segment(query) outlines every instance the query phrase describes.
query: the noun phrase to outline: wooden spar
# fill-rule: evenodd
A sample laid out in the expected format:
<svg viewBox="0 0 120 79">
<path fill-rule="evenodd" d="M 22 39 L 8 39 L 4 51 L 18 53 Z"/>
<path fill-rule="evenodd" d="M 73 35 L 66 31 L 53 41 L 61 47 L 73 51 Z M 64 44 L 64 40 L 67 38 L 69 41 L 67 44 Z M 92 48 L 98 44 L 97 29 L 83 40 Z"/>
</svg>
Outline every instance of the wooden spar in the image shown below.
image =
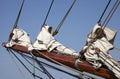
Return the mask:
<svg viewBox="0 0 120 79">
<path fill-rule="evenodd" d="M 107 67 L 102 67 L 98 69 L 96 69 L 86 61 L 84 60 L 80 60 L 83 62 L 79 62 L 77 65 L 77 69 L 75 65 L 76 60 L 77 59 L 73 56 L 64 55 L 59 53 L 54 52 L 40 51 L 41 52 L 35 51 L 37 52 L 33 53 L 36 57 L 41 57 L 45 59 L 50 60 L 51 59 L 56 61 L 65 65 L 74 69 L 87 72 L 100 76 L 108 79 L 115 79 L 116 78 L 111 71 L 106 68 Z M 12 47 L 9 48 L 16 51 L 19 51 L 23 53 L 30 54 L 27 47 L 19 45 L 15 45 Z M 6 47 L 6 43 L 1 44 L 5 47 Z M 50 59 L 47 58 L 46 57 L 46 56 L 50 58 Z"/>
</svg>

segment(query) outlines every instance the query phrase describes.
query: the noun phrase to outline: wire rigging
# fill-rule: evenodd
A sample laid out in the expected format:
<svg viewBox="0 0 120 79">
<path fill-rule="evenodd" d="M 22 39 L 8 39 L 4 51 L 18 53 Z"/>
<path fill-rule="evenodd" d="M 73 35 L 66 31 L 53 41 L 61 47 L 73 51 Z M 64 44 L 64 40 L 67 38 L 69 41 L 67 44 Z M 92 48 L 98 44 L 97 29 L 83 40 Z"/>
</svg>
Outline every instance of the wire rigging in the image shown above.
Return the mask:
<svg viewBox="0 0 120 79">
<path fill-rule="evenodd" d="M 108 23 L 112 17 L 120 3 L 120 0 L 116 0 L 116 1 L 109 13 L 104 22 L 102 25 L 102 26 L 106 27 Z"/>
<path fill-rule="evenodd" d="M 31 72 L 31 70 L 22 62 L 18 56 L 14 54 L 14 52 L 10 49 L 8 47 L 8 52 L 12 53 L 16 58 L 25 68 L 30 74 L 34 77 L 34 76 L 40 79 L 44 79 L 42 77 L 38 76 Z"/>
<path fill-rule="evenodd" d="M 45 68 L 39 61 L 38 63 L 36 56 L 33 55 L 31 51 L 30 53 L 31 55 L 35 61 L 43 71 L 49 78 L 50 79 L 54 79 L 54 78 Z"/>
<path fill-rule="evenodd" d="M 33 56 L 32 57 L 23 54 L 19 52 L 18 52 L 29 64 L 32 65 L 34 68 L 45 74 L 49 77 L 49 79 L 55 79 L 52 77 L 52 75 L 50 75 L 50 73 L 42 65 L 41 62 L 38 63 L 38 62 L 36 62 L 36 61 L 38 61 L 35 56 L 33 57 Z M 35 61 L 35 62 L 39 65 L 40 68 L 37 67 L 26 59 L 26 57 L 32 60 L 32 61 Z M 42 68 L 40 69 L 40 68 Z M 41 70 L 41 69 L 43 69 Z M 42 71 L 42 70 L 44 70 Z M 35 74 L 35 73 L 34 73 Z M 34 78 L 35 78 L 35 77 Z"/>
<path fill-rule="evenodd" d="M 12 33 L 14 29 L 15 28 L 19 27 L 17 25 L 21 14 L 22 10 L 25 0 L 23 0 L 20 8 L 15 22 L 11 32 L 10 33 L 8 40 L 9 42 L 11 39 L 13 34 Z"/>
<path fill-rule="evenodd" d="M 98 22 L 98 23 L 101 27 L 101 29 L 97 31 L 98 34 L 96 35 L 100 36 L 103 32 L 103 31 L 109 22 L 115 12 L 118 7 L 120 3 L 120 0 L 116 0 L 113 6 L 107 16 L 103 22 L 104 23 L 100 23 L 102 18 L 106 11 L 110 3 L 110 0 L 108 3 L 106 7 L 105 8 L 105 9 L 102 14 Z"/>
<path fill-rule="evenodd" d="M 23 5 L 25 1 L 26 0 L 23 0 L 19 11 L 18 15 L 14 24 L 14 27 L 13 28 L 19 27 L 17 26 L 20 16 L 23 6 Z"/>
<path fill-rule="evenodd" d="M 51 9 L 53 4 L 54 0 L 52 0 L 52 1 L 48 10 L 47 14 L 45 18 L 42 26 L 44 26 L 46 22 Z"/>
<path fill-rule="evenodd" d="M 20 68 L 16 62 L 14 58 L 11 53 L 10 53 L 8 49 L 7 50 L 11 58 L 15 64 L 18 69 L 20 73 L 23 77 L 25 79 L 26 79 L 25 76 Z"/>
<path fill-rule="evenodd" d="M 49 67 L 62 72 L 74 77 L 78 78 L 79 79 L 84 79 L 81 77 L 76 75 L 63 70 L 56 67 L 43 62 L 37 59 L 34 60 L 37 60 L 38 64 L 41 64 Z M 27 62 L 38 70 L 43 73 L 46 73 L 43 71 L 41 71 L 38 67 L 34 66 L 31 62 L 26 59 L 27 58 L 33 60 L 33 57 L 31 57 L 22 53 L 23 52 L 17 51 L 16 52 L 22 56 Z M 37 77 L 37 75 L 34 75 L 36 74 L 31 72 L 33 76 Z M 85 76 L 91 77 L 85 74 L 82 76 L 86 75 Z M 94 77 L 93 79 L 95 79 Z M 51 78 L 50 77 L 50 79 L 51 79 Z"/>
<path fill-rule="evenodd" d="M 23 53 L 18 52 L 31 66 L 36 68 L 34 68 L 41 72 L 44 73 L 41 69 L 33 65 L 28 59 L 30 59 L 33 60 L 33 58 L 27 55 L 23 54 Z M 28 59 L 27 58 L 28 58 Z"/>
<path fill-rule="evenodd" d="M 99 23 L 101 25 L 103 30 L 104 30 L 104 29 L 107 25 L 115 12 L 118 7 L 120 3 L 120 0 L 116 0 L 113 6 L 107 16 L 103 22 L 102 24 L 101 21 L 108 8 L 110 4 L 111 0 L 109 0 L 109 1 L 106 6 L 101 16 L 98 21 L 98 25 Z"/>
<path fill-rule="evenodd" d="M 106 6 L 101 16 L 98 21 L 99 25 L 100 24 L 103 17 L 111 1 L 112 0 L 109 0 L 109 1 Z"/>
<path fill-rule="evenodd" d="M 74 75 L 68 72 L 64 71 L 62 71 L 62 70 L 47 64 L 41 61 L 39 61 L 30 51 L 30 55 L 33 57 L 29 57 L 29 56 L 27 57 L 33 59 L 33 63 L 33 64 L 28 61 L 33 67 L 37 69 L 46 74 L 50 79 L 54 79 L 54 77 L 47 71 L 43 65 L 43 64 L 52 68 L 63 72 L 73 76 L 76 77 L 76 75 Z M 120 3 L 120 1 L 118 0 L 116 0 L 115 4 L 114 5 L 106 18 L 102 25 L 103 26 L 105 27 L 108 23 L 116 10 Z M 54 32 L 53 36 L 56 35 L 63 24 L 65 20 L 70 12 L 76 0 L 74 0 L 72 4 L 63 18 L 59 24 Z M 18 60 L 26 69 L 30 74 L 32 74 L 32 75 L 34 78 L 35 79 L 35 77 L 42 79 L 43 79 L 43 78 L 36 75 L 35 73 L 35 69 L 33 70 L 33 74 L 31 71 L 21 60 L 17 57 L 11 49 L 8 49 L 8 52 L 11 52 Z M 20 16 L 23 6 L 25 0 L 23 0 L 23 1 L 20 8 L 19 12 L 14 25 L 13 29 L 17 27 L 19 26 L 17 26 Z M 101 20 L 105 13 L 111 1 L 112 0 L 109 0 L 109 1 L 104 10 L 99 20 L 98 19 L 98 23 L 101 23 Z M 55 0 L 52 0 L 51 4 L 49 8 L 46 16 L 42 26 L 45 24 L 49 14 L 54 1 Z M 43 71 L 40 70 L 39 68 L 35 67 L 35 63 L 34 62 L 36 62 Z M 22 56 L 26 59 L 26 62 L 27 60 L 24 56 L 25 55 L 20 55 Z"/>
<path fill-rule="evenodd" d="M 54 66 L 48 64 L 39 60 L 37 60 L 38 62 L 46 66 L 54 69 L 64 73 L 77 78 L 81 78 L 80 77 L 71 73 L 61 69 Z M 32 63 L 29 62 L 26 58 L 33 60 L 33 58 L 29 56 L 22 53 L 18 53 L 21 55 L 22 55 L 22 56 L 27 62 L 33 66 Z M 41 70 L 39 68 L 35 67 L 36 69 Z"/>
<path fill-rule="evenodd" d="M 35 75 L 35 62 L 34 57 L 32 57 L 33 61 L 32 59 L 33 65 L 33 72 Z M 35 79 L 35 76 L 33 74 L 34 79 Z"/>
<path fill-rule="evenodd" d="M 49 79 L 54 79 L 54 77 L 52 77 L 52 75 L 42 65 L 37 59 L 34 55 L 31 55 L 32 57 L 31 58 L 32 58 L 32 60 L 34 60 L 43 71 L 42 71 L 40 69 L 34 66 L 34 64 L 31 63 L 23 56 L 24 55 L 19 52 L 18 50 L 17 53 L 19 53 L 23 58 L 34 67 L 43 73 L 45 73 L 49 77 Z M 40 77 L 39 76 L 35 75 L 35 73 L 33 73 L 29 70 L 29 68 L 27 68 L 27 66 L 20 60 L 19 57 L 17 57 L 17 55 L 14 54 L 14 52 L 11 49 L 9 49 L 9 52 L 11 52 L 17 59 L 27 70 L 33 76 L 34 79 L 36 77 L 40 78 L 40 79 L 43 79 Z M 34 57 L 34 58 L 33 58 Z"/>
<path fill-rule="evenodd" d="M 74 0 L 67 12 L 59 24 L 54 32 L 53 31 L 53 36 L 57 34 L 59 31 L 64 22 L 71 10 L 76 1 L 77 0 Z"/>
</svg>

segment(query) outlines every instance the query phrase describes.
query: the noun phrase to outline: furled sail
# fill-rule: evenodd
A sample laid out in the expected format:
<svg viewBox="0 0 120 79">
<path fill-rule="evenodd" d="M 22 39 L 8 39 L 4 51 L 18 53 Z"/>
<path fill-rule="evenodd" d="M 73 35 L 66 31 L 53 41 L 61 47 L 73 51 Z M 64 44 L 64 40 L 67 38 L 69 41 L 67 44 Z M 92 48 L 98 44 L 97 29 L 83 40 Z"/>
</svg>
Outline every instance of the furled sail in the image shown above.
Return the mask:
<svg viewBox="0 0 120 79">
<path fill-rule="evenodd" d="M 113 42 L 116 34 L 116 31 L 112 29 L 105 27 L 103 33 L 101 33 L 102 35 L 101 36 L 98 36 L 99 34 L 96 34 L 95 32 L 100 29 L 103 28 L 99 24 L 96 24 L 91 33 L 88 35 L 88 38 L 87 38 L 87 43 L 91 44 L 92 43 L 92 45 L 96 46 L 96 47 L 98 47 L 100 50 L 102 50 L 103 52 L 108 52 L 109 50 L 113 48 Z M 102 32 L 102 31 L 101 31 Z M 100 32 L 99 33 L 100 33 Z"/>
<path fill-rule="evenodd" d="M 37 50 L 48 50 L 49 52 L 54 50 L 55 51 L 56 51 L 63 54 L 72 55 L 76 57 L 78 57 L 78 53 L 74 51 L 74 50 L 67 47 L 58 42 L 53 36 L 52 27 L 48 26 L 49 25 L 44 25 L 41 29 L 41 30 L 36 39 L 34 43 L 33 42 L 33 46 L 28 48 L 30 52 L 31 51 L 34 49 Z"/>
<path fill-rule="evenodd" d="M 104 26 L 104 30 L 99 24 L 96 24 L 95 26 L 89 35 L 88 34 L 87 42 L 86 46 L 83 47 L 84 52 L 83 54 L 87 61 L 92 64 L 95 68 L 100 68 L 102 65 L 103 64 L 107 66 L 109 70 L 110 69 L 118 79 L 119 77 L 120 79 L 120 64 L 114 59 L 109 55 L 108 51 L 112 49 L 113 47 L 114 49 L 113 42 L 117 32 L 115 30 L 105 27 Z"/>
<path fill-rule="evenodd" d="M 17 27 L 18 28 L 14 28 L 11 33 L 10 35 L 10 39 L 8 43 L 6 45 L 7 47 L 11 47 L 16 44 L 16 45 L 20 45 L 28 47 L 32 45 L 28 34 L 22 29 Z"/>
</svg>

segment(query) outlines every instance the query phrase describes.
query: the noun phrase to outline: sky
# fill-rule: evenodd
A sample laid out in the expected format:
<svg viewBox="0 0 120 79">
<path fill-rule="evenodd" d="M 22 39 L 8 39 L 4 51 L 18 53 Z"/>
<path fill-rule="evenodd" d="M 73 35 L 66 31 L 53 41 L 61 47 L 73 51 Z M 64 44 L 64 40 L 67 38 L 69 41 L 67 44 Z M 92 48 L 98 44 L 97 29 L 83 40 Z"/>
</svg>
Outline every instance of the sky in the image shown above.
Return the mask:
<svg viewBox="0 0 120 79">
<path fill-rule="evenodd" d="M 99 19 L 108 1 L 109 0 L 76 0 L 76 2 L 72 9 L 61 28 L 59 32 L 55 37 L 59 42 L 68 47 L 73 49 L 78 52 L 80 51 L 85 44 L 87 36 L 87 35 L 91 30 L 97 22 Z M 40 28 L 44 20 L 48 9 L 51 2 L 51 0 L 25 0 L 25 3 L 19 20 L 18 25 L 18 26 L 26 31 L 30 36 L 31 41 L 34 42 L 35 39 L 40 30 Z M 13 26 L 17 16 L 22 0 L 0 0 L 0 42 L 2 45 L 2 42 L 7 42 L 9 34 Z M 0 46 L 0 51 L 1 49 L 0 56 L 0 79 L 24 79 L 21 75 L 18 69 L 11 58 L 9 54 L 4 47 Z M 53 27 L 53 29 L 57 29 L 56 28 L 60 22 L 71 4 L 73 0 L 55 0 L 47 20 L 46 23 L 48 25 Z M 116 35 L 114 46 L 118 48 L 120 48 L 120 14 L 120 5 L 118 8 L 111 19 L 108 25 L 106 26 L 112 28 L 118 31 L 117 36 Z M 57 79 L 75 79 L 77 78 L 71 77 L 62 73 L 60 73 L 50 69 L 48 69 L 55 77 Z M 119 61 L 120 61 L 120 51 L 114 49 L 110 51 L 110 55 L 115 59 Z M 25 76 L 25 79 L 32 79 L 34 78 L 26 71 L 22 65 L 16 60 L 18 64 L 20 69 L 21 69 Z M 115 0 L 112 0 L 110 7 L 107 12 L 109 12 L 110 9 L 113 4 L 114 4 Z M 69 69 L 65 69 L 68 70 L 70 73 Z M 44 60 L 44 62 L 48 62 L 46 61 Z M 104 20 L 105 19 L 101 20 L 104 21 Z M 47 79 L 49 78 L 44 78 Z"/>
</svg>

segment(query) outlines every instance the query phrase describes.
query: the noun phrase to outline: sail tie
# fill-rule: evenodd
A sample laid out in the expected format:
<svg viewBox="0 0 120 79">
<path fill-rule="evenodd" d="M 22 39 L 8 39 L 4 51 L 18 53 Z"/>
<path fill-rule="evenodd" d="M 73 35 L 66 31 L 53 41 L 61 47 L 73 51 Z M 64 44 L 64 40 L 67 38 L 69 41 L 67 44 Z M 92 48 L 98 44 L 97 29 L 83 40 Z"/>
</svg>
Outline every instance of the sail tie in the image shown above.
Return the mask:
<svg viewBox="0 0 120 79">
<path fill-rule="evenodd" d="M 79 71 L 78 64 L 79 63 L 83 63 L 80 59 L 76 59 L 75 62 L 75 66 Z"/>
</svg>

